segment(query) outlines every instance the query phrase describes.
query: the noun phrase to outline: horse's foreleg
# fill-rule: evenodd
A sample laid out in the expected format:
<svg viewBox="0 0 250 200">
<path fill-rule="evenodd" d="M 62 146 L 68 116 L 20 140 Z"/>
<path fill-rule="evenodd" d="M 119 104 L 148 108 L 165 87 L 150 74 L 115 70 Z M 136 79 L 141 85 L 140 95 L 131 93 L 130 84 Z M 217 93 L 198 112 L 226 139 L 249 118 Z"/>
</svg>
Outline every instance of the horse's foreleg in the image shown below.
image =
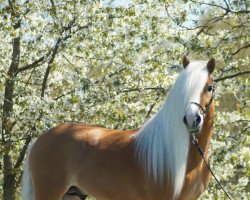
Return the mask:
<svg viewBox="0 0 250 200">
<path fill-rule="evenodd" d="M 68 189 L 68 185 L 66 184 L 65 183 L 64 179 L 61 178 L 55 179 L 52 174 L 51 176 L 47 176 L 39 177 L 38 179 L 34 178 L 33 180 L 34 194 L 35 200 L 61 200 L 63 196 L 67 191 Z"/>
<path fill-rule="evenodd" d="M 40 188 L 35 189 L 35 200 L 61 200 L 63 196 L 67 190 L 68 189 L 60 188 L 62 189 L 58 188 L 49 188 L 43 189 L 42 187 L 38 187 Z"/>
</svg>

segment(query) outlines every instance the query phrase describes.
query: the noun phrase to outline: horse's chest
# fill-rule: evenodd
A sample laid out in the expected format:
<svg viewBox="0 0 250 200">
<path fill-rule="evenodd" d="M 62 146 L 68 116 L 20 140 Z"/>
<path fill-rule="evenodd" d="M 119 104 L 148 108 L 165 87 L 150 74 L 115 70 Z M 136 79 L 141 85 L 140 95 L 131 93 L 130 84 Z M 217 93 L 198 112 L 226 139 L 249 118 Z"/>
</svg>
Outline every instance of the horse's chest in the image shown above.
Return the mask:
<svg viewBox="0 0 250 200">
<path fill-rule="evenodd" d="M 190 200 L 193 200 L 197 198 L 198 198 L 199 195 L 203 192 L 204 188 L 203 182 L 201 181 L 195 181 L 197 182 L 193 182 L 188 185 L 190 186 L 187 186 L 185 191 L 182 196 L 183 198 L 180 199 Z"/>
<path fill-rule="evenodd" d="M 196 200 L 201 194 L 205 189 L 208 183 L 210 176 L 209 172 L 205 166 L 203 166 L 198 170 L 194 170 L 186 175 L 184 184 L 183 189 L 180 196 L 181 197 L 177 200 Z"/>
</svg>

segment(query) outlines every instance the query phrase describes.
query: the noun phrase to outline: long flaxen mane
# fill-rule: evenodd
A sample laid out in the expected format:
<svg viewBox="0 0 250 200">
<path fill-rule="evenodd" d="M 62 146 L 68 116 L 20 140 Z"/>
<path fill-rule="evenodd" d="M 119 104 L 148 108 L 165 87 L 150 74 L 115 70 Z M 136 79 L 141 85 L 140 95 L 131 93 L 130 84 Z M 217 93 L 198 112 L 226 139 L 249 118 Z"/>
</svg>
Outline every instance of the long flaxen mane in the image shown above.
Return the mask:
<svg viewBox="0 0 250 200">
<path fill-rule="evenodd" d="M 156 182 L 160 184 L 167 180 L 174 188 L 173 199 L 174 199 L 179 195 L 183 186 L 187 163 L 189 147 L 189 134 L 183 122 L 183 118 L 187 105 L 191 102 L 200 102 L 200 96 L 208 78 L 207 63 L 202 61 L 196 61 L 190 63 L 186 69 L 182 71 L 179 77 L 171 89 L 164 104 L 158 113 L 143 126 L 135 136 L 136 156 L 145 168 L 145 172 L 149 174 L 154 180 Z"/>
</svg>

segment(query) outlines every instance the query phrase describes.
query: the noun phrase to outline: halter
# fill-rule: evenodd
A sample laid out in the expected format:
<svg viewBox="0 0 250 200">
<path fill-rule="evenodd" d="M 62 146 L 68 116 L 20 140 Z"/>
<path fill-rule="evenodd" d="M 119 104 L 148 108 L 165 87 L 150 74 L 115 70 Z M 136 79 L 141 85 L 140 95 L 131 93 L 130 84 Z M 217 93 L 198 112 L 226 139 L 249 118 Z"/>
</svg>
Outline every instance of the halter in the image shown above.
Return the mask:
<svg viewBox="0 0 250 200">
<path fill-rule="evenodd" d="M 194 104 L 199 107 L 199 108 L 202 112 L 201 113 L 203 116 L 207 113 L 210 107 L 215 96 L 215 94 L 214 90 L 215 92 L 214 85 L 212 85 L 212 96 L 209 102 L 205 107 L 204 109 L 199 103 L 195 102 L 190 102 L 190 104 Z"/>
<path fill-rule="evenodd" d="M 205 107 L 204 109 L 199 103 L 195 102 L 191 102 L 188 104 L 193 104 L 197 106 L 199 109 L 202 116 L 204 117 L 205 115 L 208 111 L 212 103 L 215 96 L 214 90 L 215 92 L 214 85 L 210 86 L 212 87 L 212 96 L 209 102 Z M 199 131 L 200 130 L 197 130 L 193 131 L 189 131 L 190 134 L 198 133 Z"/>
</svg>

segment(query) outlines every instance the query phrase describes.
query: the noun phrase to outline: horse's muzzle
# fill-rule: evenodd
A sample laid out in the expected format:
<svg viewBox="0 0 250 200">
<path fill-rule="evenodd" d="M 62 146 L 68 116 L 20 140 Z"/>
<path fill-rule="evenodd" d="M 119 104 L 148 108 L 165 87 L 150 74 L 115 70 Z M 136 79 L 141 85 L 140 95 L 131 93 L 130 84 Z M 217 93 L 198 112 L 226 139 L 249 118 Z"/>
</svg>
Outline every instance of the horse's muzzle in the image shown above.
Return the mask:
<svg viewBox="0 0 250 200">
<path fill-rule="evenodd" d="M 199 108 L 199 107 L 194 104 L 189 104 L 186 111 L 184 116 L 183 119 L 184 124 L 187 126 L 189 132 L 196 133 L 194 132 L 199 132 L 201 130 L 203 123 L 203 116 Z"/>
</svg>

